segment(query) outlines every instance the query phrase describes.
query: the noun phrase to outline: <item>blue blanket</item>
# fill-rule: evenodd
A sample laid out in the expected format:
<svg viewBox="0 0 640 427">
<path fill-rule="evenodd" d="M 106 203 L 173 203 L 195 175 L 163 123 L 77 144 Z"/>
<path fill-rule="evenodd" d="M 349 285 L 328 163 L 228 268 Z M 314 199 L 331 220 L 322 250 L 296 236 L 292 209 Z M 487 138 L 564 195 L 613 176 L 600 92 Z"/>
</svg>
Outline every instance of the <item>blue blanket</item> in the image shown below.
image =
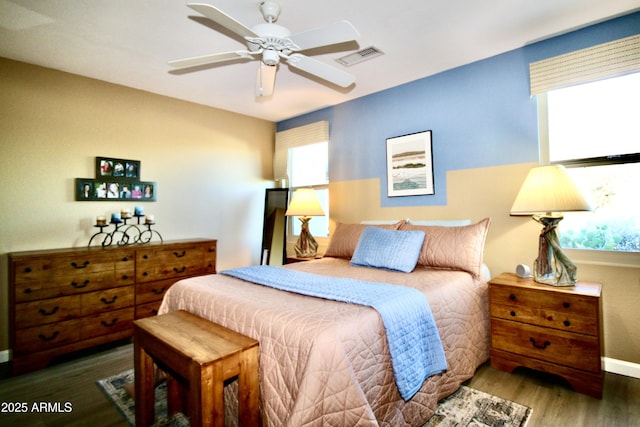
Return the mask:
<svg viewBox="0 0 640 427">
<path fill-rule="evenodd" d="M 429 305 L 424 295 L 417 290 L 409 287 L 344 278 L 337 278 L 301 272 L 270 266 L 253 266 L 223 271 L 220 273 L 254 283 L 300 294 L 373 307 L 381 316 L 386 332 L 396 385 L 403 399 L 408 400 L 419 390 L 424 380 L 430 376 L 444 371 L 447 367 L 444 351 Z"/>
</svg>

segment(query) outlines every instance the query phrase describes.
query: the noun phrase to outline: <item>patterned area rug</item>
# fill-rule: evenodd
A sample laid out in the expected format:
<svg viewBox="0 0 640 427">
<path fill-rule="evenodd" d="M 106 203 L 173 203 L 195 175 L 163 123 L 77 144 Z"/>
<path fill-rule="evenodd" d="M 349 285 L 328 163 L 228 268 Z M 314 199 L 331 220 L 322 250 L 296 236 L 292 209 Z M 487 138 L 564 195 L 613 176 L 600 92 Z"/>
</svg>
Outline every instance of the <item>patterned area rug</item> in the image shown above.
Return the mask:
<svg viewBox="0 0 640 427">
<path fill-rule="evenodd" d="M 457 392 L 440 402 L 438 409 L 432 417 L 423 427 L 525 427 L 532 412 L 531 408 L 462 385 Z M 134 373 L 132 369 L 113 376 L 97 381 L 97 384 L 131 426 L 135 426 L 135 402 L 125 388 L 126 384 L 132 384 L 134 380 Z M 179 413 L 167 420 L 166 393 L 166 382 L 161 382 L 155 389 L 155 402 L 156 426 L 180 427 L 189 425 L 189 419 Z"/>
</svg>

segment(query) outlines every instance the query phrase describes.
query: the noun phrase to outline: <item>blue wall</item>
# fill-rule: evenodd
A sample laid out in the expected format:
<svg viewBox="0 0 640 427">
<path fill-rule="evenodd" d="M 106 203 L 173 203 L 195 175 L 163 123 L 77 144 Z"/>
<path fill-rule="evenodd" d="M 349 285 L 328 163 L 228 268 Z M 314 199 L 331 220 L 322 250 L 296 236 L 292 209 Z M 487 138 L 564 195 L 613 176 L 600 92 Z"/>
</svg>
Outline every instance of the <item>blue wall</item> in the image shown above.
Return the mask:
<svg viewBox="0 0 640 427">
<path fill-rule="evenodd" d="M 330 122 L 330 182 L 380 178 L 381 206 L 427 206 L 446 205 L 446 171 L 538 161 L 537 101 L 529 95 L 529 63 L 561 54 L 640 33 L 640 13 L 635 13 L 560 36 L 367 96 L 277 123 L 278 132 L 323 119 Z M 386 138 L 417 132 L 425 130 L 432 130 L 435 195 L 388 198 L 386 191 Z"/>
</svg>

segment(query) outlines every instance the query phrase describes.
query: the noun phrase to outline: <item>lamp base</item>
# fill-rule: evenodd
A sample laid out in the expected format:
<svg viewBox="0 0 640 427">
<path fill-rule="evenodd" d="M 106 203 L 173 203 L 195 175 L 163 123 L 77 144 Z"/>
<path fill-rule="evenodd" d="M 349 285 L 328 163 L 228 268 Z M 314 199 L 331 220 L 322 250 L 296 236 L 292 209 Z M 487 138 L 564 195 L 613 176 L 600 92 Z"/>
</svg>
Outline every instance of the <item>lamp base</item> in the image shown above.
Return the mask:
<svg viewBox="0 0 640 427">
<path fill-rule="evenodd" d="M 560 221 L 563 219 L 562 216 L 535 216 L 532 218 L 544 226 L 540 234 L 539 241 L 539 250 L 538 257 L 534 262 L 533 277 L 536 282 L 554 286 L 563 287 L 574 286 L 577 282 L 577 267 L 562 250 L 556 230 Z"/>
<path fill-rule="evenodd" d="M 537 258 L 534 262 L 534 267 L 533 278 L 535 282 L 553 286 L 562 287 L 566 287 L 575 286 L 577 281 L 571 278 L 567 272 L 561 266 L 554 271 L 547 273 L 542 273 L 542 274 L 538 272 L 538 261 Z"/>
<path fill-rule="evenodd" d="M 301 227 L 301 232 L 297 241 L 294 247 L 294 249 L 298 258 L 315 258 L 317 252 L 318 244 L 309 231 L 309 227 L 308 223 L 312 217 L 298 217 L 302 224 Z"/>
</svg>

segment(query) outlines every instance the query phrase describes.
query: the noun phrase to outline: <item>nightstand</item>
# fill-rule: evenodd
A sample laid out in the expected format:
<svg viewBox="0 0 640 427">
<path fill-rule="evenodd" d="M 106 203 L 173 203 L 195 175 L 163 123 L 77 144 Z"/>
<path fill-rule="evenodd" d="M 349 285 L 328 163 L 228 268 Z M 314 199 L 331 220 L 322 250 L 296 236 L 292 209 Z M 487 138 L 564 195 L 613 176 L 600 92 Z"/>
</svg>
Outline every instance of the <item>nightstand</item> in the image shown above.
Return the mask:
<svg viewBox="0 0 640 427">
<path fill-rule="evenodd" d="M 555 287 L 537 283 L 530 279 L 523 279 L 512 273 L 503 273 L 489 281 L 491 324 L 491 366 L 504 371 L 512 372 L 516 367 L 522 366 L 564 377 L 575 391 L 602 399 L 603 375 L 601 357 L 601 284 L 580 281 L 573 287 Z"/>
<path fill-rule="evenodd" d="M 320 255 L 318 255 L 314 258 L 305 258 L 294 256 L 287 256 L 286 260 L 286 264 L 290 264 L 299 262 L 303 262 L 310 261 L 316 259 L 320 259 L 323 257 Z"/>
</svg>

